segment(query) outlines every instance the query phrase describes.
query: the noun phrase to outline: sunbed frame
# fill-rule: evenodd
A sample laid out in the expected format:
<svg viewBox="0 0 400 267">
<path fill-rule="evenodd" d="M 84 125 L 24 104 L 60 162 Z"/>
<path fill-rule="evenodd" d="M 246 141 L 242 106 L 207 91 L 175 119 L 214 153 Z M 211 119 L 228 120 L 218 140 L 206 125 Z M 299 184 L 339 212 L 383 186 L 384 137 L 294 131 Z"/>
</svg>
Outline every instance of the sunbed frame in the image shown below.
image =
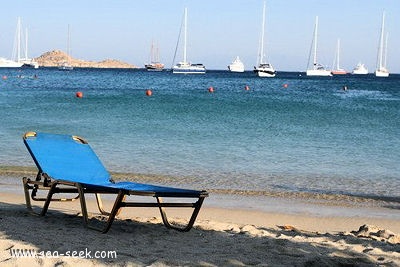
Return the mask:
<svg viewBox="0 0 400 267">
<path fill-rule="evenodd" d="M 100 179 L 87 179 L 74 181 L 68 173 L 65 179 L 59 174 L 58 169 L 51 167 L 47 170 L 48 165 L 52 163 L 52 153 L 58 153 L 56 148 L 52 149 L 52 143 L 45 145 L 46 160 L 41 159 L 38 155 L 43 152 L 37 144 L 31 143 L 43 139 L 44 144 L 50 138 L 61 138 L 61 142 L 67 141 L 67 145 L 71 142 L 81 144 L 84 150 L 94 154 L 87 142 L 82 137 L 30 132 L 26 132 L 23 137 L 24 142 L 37 166 L 39 170 L 35 180 L 25 177 L 23 179 L 23 184 L 27 208 L 33 213 L 44 216 L 48 210 L 49 206 L 52 201 L 59 201 L 66 202 L 80 199 L 81 210 L 84 221 L 84 225 L 89 228 L 105 233 L 109 230 L 115 218 L 119 213 L 123 207 L 155 207 L 159 209 L 164 225 L 168 228 L 180 231 L 189 231 L 193 226 L 205 198 L 209 195 L 205 190 L 199 191 L 182 189 L 129 182 L 113 182 L 110 176 L 106 181 L 96 183 Z M 108 217 L 104 227 L 99 227 L 89 224 L 89 220 L 88 211 L 86 203 L 85 194 L 94 194 L 96 198 L 97 206 L 101 214 Z M 178 225 L 170 223 L 167 216 L 165 208 L 192 208 L 193 211 L 186 225 Z M 105 211 L 100 194 L 112 194 L 116 196 L 111 212 Z M 127 201 L 127 196 L 148 196 L 156 198 L 156 202 L 145 202 Z M 44 204 L 40 213 L 35 213 L 32 208 L 31 199 L 34 201 L 42 201 Z M 71 157 L 73 162 L 78 157 L 74 149 L 74 154 L 70 155 L 66 149 L 61 156 L 66 158 L 66 164 L 70 163 Z M 100 172 L 103 166 L 95 155 L 95 166 L 100 167 Z M 56 194 L 67 194 L 68 198 L 56 198 L 52 196 Z M 56 155 L 54 164 L 60 165 L 60 155 Z M 164 202 L 162 198 L 175 199 L 175 202 Z M 38 192 L 47 192 L 47 196 L 42 197 L 38 196 Z M 108 172 L 102 174 L 106 177 Z M 50 173 L 54 172 L 55 177 Z M 63 166 L 68 168 L 72 166 Z"/>
</svg>

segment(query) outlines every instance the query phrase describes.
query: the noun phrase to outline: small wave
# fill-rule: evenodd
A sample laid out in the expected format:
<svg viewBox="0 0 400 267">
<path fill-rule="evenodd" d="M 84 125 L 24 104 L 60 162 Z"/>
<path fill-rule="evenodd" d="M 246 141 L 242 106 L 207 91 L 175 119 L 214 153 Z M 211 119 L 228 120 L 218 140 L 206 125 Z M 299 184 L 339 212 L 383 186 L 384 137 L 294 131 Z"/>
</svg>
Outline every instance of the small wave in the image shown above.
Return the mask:
<svg viewBox="0 0 400 267">
<path fill-rule="evenodd" d="M 359 90 L 355 89 L 357 90 L 342 91 L 334 94 L 337 96 L 344 99 L 351 98 L 366 98 L 370 100 L 391 101 L 399 101 L 400 99 L 386 92 L 378 91 L 372 90 L 374 91 L 368 90 Z"/>
<path fill-rule="evenodd" d="M 327 193 L 305 192 L 295 192 L 273 191 L 240 190 L 234 189 L 213 189 L 208 191 L 212 193 L 223 194 L 235 195 L 250 196 L 261 196 L 277 198 L 294 199 L 303 199 L 309 201 L 322 201 L 331 203 L 333 205 L 339 205 L 341 206 L 345 203 L 351 204 L 354 203 L 360 204 L 364 203 L 369 204 L 374 204 L 378 205 L 383 202 L 390 203 L 400 203 L 400 197 L 390 196 L 366 195 L 345 194 Z"/>
<path fill-rule="evenodd" d="M 13 166 L 0 166 L 0 176 L 21 177 L 19 176 L 24 175 L 36 175 L 37 171 L 38 172 L 36 168 L 34 167 Z"/>
<path fill-rule="evenodd" d="M 288 199 L 311 202 L 327 205 L 336 206 L 352 206 L 356 205 L 379 206 L 388 206 L 395 207 L 400 210 L 400 196 L 389 196 L 366 194 L 357 194 L 334 192 L 325 192 L 303 189 L 302 191 L 284 190 L 258 190 L 236 189 L 206 188 L 206 190 L 212 194 L 240 196 L 247 197 L 264 197 Z M 128 173 L 112 172 L 111 174 L 114 180 L 119 181 L 125 180 L 143 183 L 149 183 L 174 186 L 193 187 L 195 183 L 193 177 L 183 177 L 164 175 L 132 173 Z M 35 177 L 37 173 L 37 169 L 33 167 L 9 166 L 0 166 L 0 177 L 6 177 L 0 181 L 0 185 L 7 185 L 12 180 L 26 176 Z"/>
</svg>

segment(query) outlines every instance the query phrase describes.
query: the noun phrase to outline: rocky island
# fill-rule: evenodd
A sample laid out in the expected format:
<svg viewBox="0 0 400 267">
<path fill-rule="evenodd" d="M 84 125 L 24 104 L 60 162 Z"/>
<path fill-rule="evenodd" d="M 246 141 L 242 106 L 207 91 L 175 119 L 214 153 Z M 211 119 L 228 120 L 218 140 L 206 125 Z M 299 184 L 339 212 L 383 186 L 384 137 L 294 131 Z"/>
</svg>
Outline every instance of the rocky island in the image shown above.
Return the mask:
<svg viewBox="0 0 400 267">
<path fill-rule="evenodd" d="M 120 61 L 112 59 L 107 59 L 99 62 L 91 61 L 87 61 L 73 58 L 64 52 L 60 50 L 52 50 L 54 51 L 47 52 L 36 58 L 35 57 L 35 61 L 38 62 L 39 66 L 44 67 L 59 67 L 62 63 L 67 62 L 74 67 L 81 68 L 137 68 L 136 66 Z"/>
</svg>

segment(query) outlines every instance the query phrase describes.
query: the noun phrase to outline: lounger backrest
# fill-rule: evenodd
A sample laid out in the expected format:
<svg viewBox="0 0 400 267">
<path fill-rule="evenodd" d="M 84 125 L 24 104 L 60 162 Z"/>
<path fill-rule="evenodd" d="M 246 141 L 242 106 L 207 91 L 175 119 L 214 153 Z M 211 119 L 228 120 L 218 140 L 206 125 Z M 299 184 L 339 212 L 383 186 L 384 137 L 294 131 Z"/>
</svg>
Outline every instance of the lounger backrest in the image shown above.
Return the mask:
<svg viewBox="0 0 400 267">
<path fill-rule="evenodd" d="M 75 136 L 55 134 L 29 132 L 24 135 L 24 142 L 27 147 L 39 170 L 54 179 L 75 182 L 90 184 L 103 184 L 109 182 L 111 177 L 97 156 L 84 139 Z"/>
</svg>

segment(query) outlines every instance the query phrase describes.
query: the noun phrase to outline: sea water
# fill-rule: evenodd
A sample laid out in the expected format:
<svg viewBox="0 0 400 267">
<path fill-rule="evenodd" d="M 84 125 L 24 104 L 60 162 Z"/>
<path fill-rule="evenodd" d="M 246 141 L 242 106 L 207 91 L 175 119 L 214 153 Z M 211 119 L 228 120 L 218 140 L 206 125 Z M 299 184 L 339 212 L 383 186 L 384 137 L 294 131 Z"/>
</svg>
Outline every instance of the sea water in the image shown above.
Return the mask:
<svg viewBox="0 0 400 267">
<path fill-rule="evenodd" d="M 21 139 L 24 132 L 33 131 L 79 135 L 87 139 L 108 170 L 115 172 L 159 175 L 161 184 L 177 184 L 202 189 L 210 189 L 265 192 L 296 192 L 400 197 L 400 75 L 392 75 L 388 78 L 377 78 L 371 75 L 361 76 L 350 75 L 330 77 L 310 78 L 301 73 L 278 73 L 276 78 L 258 78 L 252 72 L 232 73 L 225 71 L 209 71 L 204 75 L 178 75 L 167 71 L 156 73 L 143 70 L 125 70 L 77 69 L 68 72 L 45 68 L 36 70 L 30 69 L 19 70 L 5 69 L 0 71 L 0 166 L 35 166 Z M 146 89 L 152 89 L 152 96 L 145 96 Z M 82 98 L 75 97 L 78 90 L 84 94 Z M 214 93 L 207 91 L 212 85 Z M 168 176 L 168 181 L 161 180 Z"/>
</svg>

